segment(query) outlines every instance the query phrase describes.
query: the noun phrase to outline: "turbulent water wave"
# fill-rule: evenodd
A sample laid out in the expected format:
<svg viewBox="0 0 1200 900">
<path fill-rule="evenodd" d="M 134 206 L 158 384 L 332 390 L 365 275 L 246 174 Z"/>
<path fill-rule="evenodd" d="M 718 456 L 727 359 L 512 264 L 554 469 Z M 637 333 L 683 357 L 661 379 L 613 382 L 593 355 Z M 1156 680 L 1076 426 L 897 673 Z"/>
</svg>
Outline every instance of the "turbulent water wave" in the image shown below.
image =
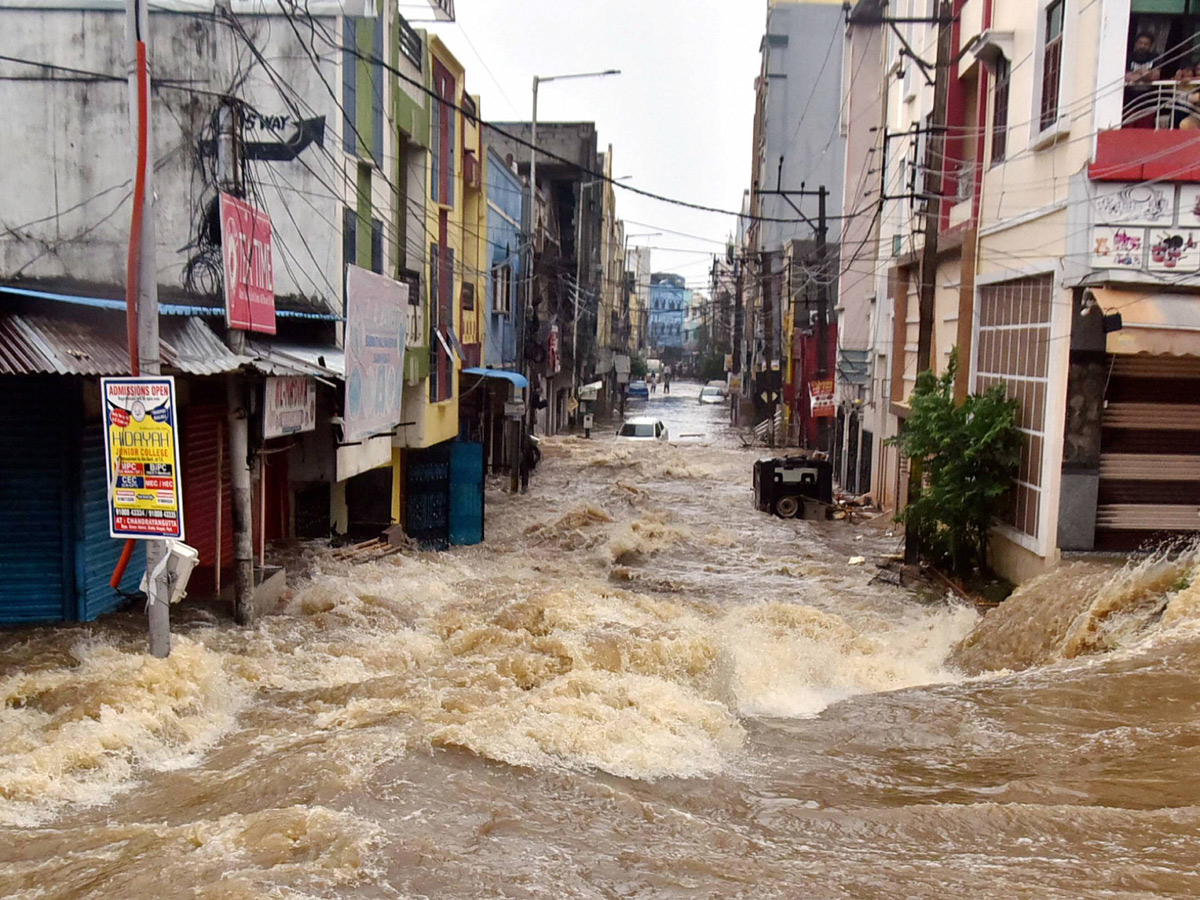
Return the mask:
<svg viewBox="0 0 1200 900">
<path fill-rule="evenodd" d="M 623 448 L 603 441 L 551 440 L 528 496 L 490 495 L 488 544 L 444 553 L 406 552 L 359 566 L 316 552 L 278 612 L 243 630 L 180 607 L 171 660 L 143 656 L 143 623 L 133 615 L 75 630 L 29 630 L 0 644 L 0 896 L 31 900 L 145 896 L 234 900 L 344 896 L 719 897 L 1096 897 L 1200 896 L 1200 872 L 1195 871 L 1200 755 L 1196 643 L 1157 641 L 1158 634 L 1192 634 L 1200 588 L 1177 559 L 1148 562 L 1116 579 L 1105 567 L 1069 567 L 1028 587 L 977 626 L 974 611 L 872 581 L 872 566 L 846 566 L 847 555 L 885 555 L 893 546 L 856 524 L 783 521 L 754 510 L 748 482 L 754 451 L 712 448 Z M 1051 662 L 1090 653 L 1088 663 L 966 679 L 967 653 L 985 670 Z"/>
<path fill-rule="evenodd" d="M 187 638 L 179 638 L 169 659 L 153 659 L 139 649 L 118 646 L 102 639 L 82 641 L 72 648 L 73 664 L 33 670 L 0 678 L 0 825 L 35 824 L 66 804 L 94 804 L 106 801 L 141 769 L 163 771 L 189 766 L 229 730 L 249 691 L 229 678 L 220 655 Z"/>
<path fill-rule="evenodd" d="M 853 696 L 953 680 L 958 676 L 942 665 L 949 651 L 977 623 L 976 613 L 960 605 L 896 624 L 873 621 L 868 624 L 805 605 L 770 603 L 736 609 L 726 615 L 720 626 L 730 664 L 731 694 L 738 710 L 743 714 L 785 717 L 813 717 L 835 702 Z"/>
<path fill-rule="evenodd" d="M 1121 565 L 1106 561 L 1068 562 L 1018 588 L 1013 595 L 985 618 L 984 623 L 955 648 L 951 662 L 969 674 L 1000 669 L 1021 669 L 1123 648 L 1156 635 L 1164 635 L 1192 623 L 1200 623 L 1200 543 L 1181 547 L 1171 547 Z"/>
</svg>

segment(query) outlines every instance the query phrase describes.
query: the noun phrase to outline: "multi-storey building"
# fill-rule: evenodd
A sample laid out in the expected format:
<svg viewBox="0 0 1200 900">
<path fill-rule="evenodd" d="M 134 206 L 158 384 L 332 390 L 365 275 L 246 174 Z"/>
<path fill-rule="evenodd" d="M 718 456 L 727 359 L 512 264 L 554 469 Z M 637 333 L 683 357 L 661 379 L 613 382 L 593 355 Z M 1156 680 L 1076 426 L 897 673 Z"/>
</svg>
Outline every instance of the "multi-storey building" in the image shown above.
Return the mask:
<svg viewBox="0 0 1200 900">
<path fill-rule="evenodd" d="M 841 3 L 830 0 L 769 0 L 756 91 L 748 223 L 743 261 L 747 390 L 754 396 L 771 398 L 755 410 L 758 419 L 786 406 L 785 419 L 800 418 L 809 390 L 809 372 L 830 379 L 836 327 L 832 310 L 809 309 L 804 301 L 797 307 L 789 287 L 812 297 L 815 306 L 831 305 L 836 283 L 816 252 L 790 253 L 795 241 L 810 242 L 818 240 L 822 205 L 826 216 L 826 240 L 836 243 L 840 231 L 846 145 L 840 106 L 840 86 L 843 82 L 845 15 Z M 831 438 L 826 432 L 812 438 L 828 449 Z M 818 343 L 831 351 L 821 358 L 814 357 Z M 807 335 L 815 337 L 809 346 L 792 342 Z M 799 329 L 794 327 L 798 314 L 803 320 Z M 821 291 L 807 291 L 811 283 Z"/>
<path fill-rule="evenodd" d="M 685 322 L 690 310 L 692 293 L 687 287 L 683 276 L 671 273 L 653 273 L 650 278 L 650 299 L 648 329 L 648 346 L 656 353 L 672 360 L 679 360 L 684 345 Z"/>
<path fill-rule="evenodd" d="M 949 59 L 945 136 L 930 136 L 931 88 L 902 84 L 920 66 L 893 67 L 901 48 L 893 46 L 885 56 L 888 194 L 902 198 L 884 202 L 877 283 L 881 299 L 876 341 L 872 402 L 890 404 L 884 433 L 876 435 L 876 495 L 893 506 L 905 493 L 902 466 L 885 450 L 881 455 L 877 440 L 896 429 L 907 412 L 923 327 L 931 331 L 931 365 L 939 370 L 956 347 L 960 362 L 958 394 L 1002 384 L 1020 405 L 1019 425 L 1027 441 L 1006 519 L 994 529 L 992 564 L 1014 579 L 1038 573 L 1065 550 L 1130 549 L 1147 540 L 1194 530 L 1200 509 L 1200 170 L 1191 131 L 1199 124 L 1191 78 L 1200 21 L 1185 4 L 1141 4 L 1138 0 L 972 0 L 947 5 L 944 25 Z M 924 220 L 913 215 L 936 216 L 939 248 L 932 310 L 921 311 L 919 270 Z M 933 58 L 939 25 L 917 23 L 907 42 L 928 60 Z"/>
</svg>

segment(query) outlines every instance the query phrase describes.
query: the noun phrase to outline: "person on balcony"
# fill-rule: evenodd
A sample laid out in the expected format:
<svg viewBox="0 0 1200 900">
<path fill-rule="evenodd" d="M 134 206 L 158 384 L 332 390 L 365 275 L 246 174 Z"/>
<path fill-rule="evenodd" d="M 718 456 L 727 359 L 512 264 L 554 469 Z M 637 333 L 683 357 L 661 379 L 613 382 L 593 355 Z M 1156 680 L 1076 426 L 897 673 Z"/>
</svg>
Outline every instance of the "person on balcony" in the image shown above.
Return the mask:
<svg viewBox="0 0 1200 900">
<path fill-rule="evenodd" d="M 1150 32 L 1144 31 L 1137 35 L 1133 49 L 1129 55 L 1125 80 L 1127 85 L 1146 85 L 1161 78 L 1161 67 L 1157 65 L 1157 56 L 1155 52 L 1156 36 Z"/>
<path fill-rule="evenodd" d="M 1151 32 L 1142 31 L 1137 36 L 1128 57 L 1125 78 L 1125 88 L 1123 122 L 1124 127 L 1145 128 L 1156 128 L 1158 123 L 1159 107 L 1163 98 L 1153 83 L 1161 78 L 1162 70 L 1155 51 L 1156 37 Z"/>
<path fill-rule="evenodd" d="M 1174 127 L 1181 130 L 1200 130 L 1200 77 L 1195 66 L 1190 63 L 1184 63 L 1176 72 L 1174 77 L 1178 85 L 1173 113 Z"/>
</svg>

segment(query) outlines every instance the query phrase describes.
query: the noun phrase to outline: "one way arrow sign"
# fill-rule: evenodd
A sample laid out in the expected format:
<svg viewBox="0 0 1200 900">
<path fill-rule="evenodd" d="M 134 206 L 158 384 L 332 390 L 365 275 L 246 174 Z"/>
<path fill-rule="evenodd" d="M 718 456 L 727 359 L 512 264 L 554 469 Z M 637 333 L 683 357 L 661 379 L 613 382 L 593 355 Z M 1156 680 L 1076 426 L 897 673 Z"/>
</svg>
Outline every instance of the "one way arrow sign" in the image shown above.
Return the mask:
<svg viewBox="0 0 1200 900">
<path fill-rule="evenodd" d="M 325 132 L 325 116 L 299 120 L 293 137 L 280 142 L 247 141 L 242 146 L 244 158 L 261 161 L 290 161 L 296 159 L 311 143 L 323 148 Z M 216 154 L 216 140 L 201 141 L 201 153 L 211 156 Z"/>
</svg>

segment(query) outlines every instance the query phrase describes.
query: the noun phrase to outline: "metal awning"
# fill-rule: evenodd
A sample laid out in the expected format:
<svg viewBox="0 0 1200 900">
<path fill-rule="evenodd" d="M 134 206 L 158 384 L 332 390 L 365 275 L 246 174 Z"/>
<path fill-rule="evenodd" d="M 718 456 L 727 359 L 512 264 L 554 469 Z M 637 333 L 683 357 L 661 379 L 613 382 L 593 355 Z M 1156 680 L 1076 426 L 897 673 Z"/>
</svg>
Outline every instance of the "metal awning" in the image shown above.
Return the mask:
<svg viewBox="0 0 1200 900">
<path fill-rule="evenodd" d="M 1119 313 L 1123 322 L 1120 329 L 1108 333 L 1106 349 L 1111 354 L 1138 354 L 1184 356 L 1200 356 L 1200 295 L 1192 294 L 1091 288 L 1105 314 Z"/>
<path fill-rule="evenodd" d="M 200 375 L 213 375 L 234 371 L 250 361 L 246 358 L 233 353 L 201 319 L 192 318 L 160 320 L 160 334 L 161 356 L 163 364 L 189 374 Z"/>
<path fill-rule="evenodd" d="M 100 319 L 62 318 L 37 314 L 0 314 L 0 374 L 52 374 L 90 376 L 119 375 L 129 372 L 129 358 L 123 321 L 111 316 Z M 196 318 L 160 320 L 160 358 L 163 365 L 187 374 L 212 375 L 236 370 L 250 360 L 232 353 L 202 321 Z"/>
<path fill-rule="evenodd" d="M 462 373 L 487 378 L 494 378 L 507 380 L 520 390 L 528 387 L 529 383 L 526 377 L 518 373 L 504 370 L 481 367 L 462 368 Z"/>
<path fill-rule="evenodd" d="M 328 381 L 345 379 L 345 360 L 344 351 L 335 347 L 306 345 L 261 338 L 252 338 L 247 341 L 246 351 L 254 368 L 267 375 L 304 375 L 322 378 Z"/>
</svg>

